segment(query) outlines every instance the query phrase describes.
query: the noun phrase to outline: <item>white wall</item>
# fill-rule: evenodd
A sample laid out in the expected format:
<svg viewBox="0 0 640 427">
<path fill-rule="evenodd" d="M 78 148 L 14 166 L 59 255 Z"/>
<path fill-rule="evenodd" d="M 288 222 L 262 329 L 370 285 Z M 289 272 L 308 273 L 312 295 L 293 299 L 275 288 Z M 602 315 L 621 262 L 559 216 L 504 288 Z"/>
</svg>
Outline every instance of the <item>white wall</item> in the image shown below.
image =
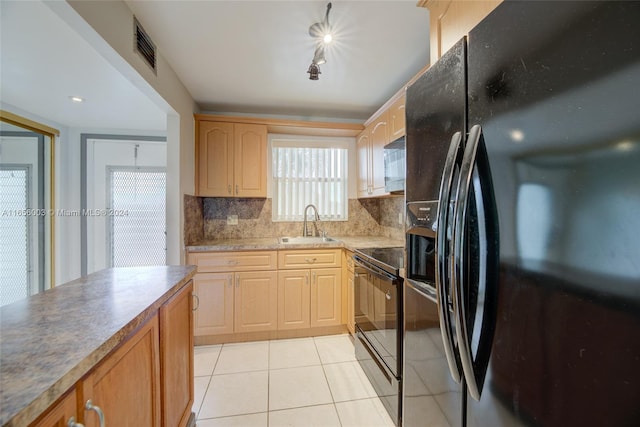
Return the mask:
<svg viewBox="0 0 640 427">
<path fill-rule="evenodd" d="M 192 97 L 161 54 L 157 57 L 157 75 L 147 65 L 133 50 L 133 14 L 122 0 L 89 2 L 83 1 L 51 2 L 47 4 L 119 71 L 135 84 L 138 88 L 167 113 L 167 243 L 168 247 L 167 258 L 168 263 L 175 264 L 184 262 L 183 215 L 183 194 L 194 194 L 194 122 L 193 113 L 198 111 Z"/>
</svg>

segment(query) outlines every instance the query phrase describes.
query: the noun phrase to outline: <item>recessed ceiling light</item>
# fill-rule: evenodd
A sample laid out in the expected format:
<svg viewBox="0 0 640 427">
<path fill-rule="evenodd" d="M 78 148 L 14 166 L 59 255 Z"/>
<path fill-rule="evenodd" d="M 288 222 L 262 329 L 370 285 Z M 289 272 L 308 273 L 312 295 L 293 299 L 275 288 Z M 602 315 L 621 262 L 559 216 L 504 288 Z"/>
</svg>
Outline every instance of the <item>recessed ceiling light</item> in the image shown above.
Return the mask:
<svg viewBox="0 0 640 427">
<path fill-rule="evenodd" d="M 74 102 L 77 103 L 81 103 L 85 101 L 85 99 L 81 97 L 77 96 L 69 96 L 69 99 Z"/>
</svg>

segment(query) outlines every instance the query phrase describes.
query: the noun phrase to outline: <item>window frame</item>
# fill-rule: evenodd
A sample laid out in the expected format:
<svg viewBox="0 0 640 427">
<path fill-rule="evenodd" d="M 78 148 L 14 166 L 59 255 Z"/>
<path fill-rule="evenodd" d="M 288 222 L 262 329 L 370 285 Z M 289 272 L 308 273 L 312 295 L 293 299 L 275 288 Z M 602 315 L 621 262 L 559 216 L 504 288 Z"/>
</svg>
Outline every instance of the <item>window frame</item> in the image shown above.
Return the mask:
<svg viewBox="0 0 640 427">
<path fill-rule="evenodd" d="M 345 222 L 349 220 L 349 201 L 352 195 L 355 191 L 355 181 L 352 173 L 355 169 L 355 138 L 344 137 L 311 136 L 291 135 L 269 134 L 267 152 L 267 170 L 268 176 L 267 197 L 272 199 L 272 205 L 271 222 L 302 222 L 302 219 L 296 220 L 276 218 L 276 213 L 275 184 L 273 170 L 273 151 L 275 147 L 294 148 L 337 148 L 346 150 L 345 205 L 345 217 L 338 219 L 329 218 L 320 220 L 331 222 L 337 221 Z"/>
</svg>

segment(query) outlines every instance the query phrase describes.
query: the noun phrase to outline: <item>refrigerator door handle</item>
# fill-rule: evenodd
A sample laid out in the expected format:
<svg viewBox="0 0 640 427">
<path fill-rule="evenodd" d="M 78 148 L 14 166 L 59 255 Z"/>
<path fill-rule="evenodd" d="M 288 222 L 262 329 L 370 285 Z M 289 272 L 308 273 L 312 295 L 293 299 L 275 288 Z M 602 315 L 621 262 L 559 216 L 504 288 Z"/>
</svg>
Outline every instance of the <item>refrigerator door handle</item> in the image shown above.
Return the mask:
<svg viewBox="0 0 640 427">
<path fill-rule="evenodd" d="M 437 218 L 436 245 L 435 249 L 436 259 L 436 285 L 438 300 L 438 310 L 439 322 L 447 361 L 452 378 L 459 384 L 462 377 L 462 369 L 460 359 L 456 350 L 453 328 L 453 322 L 449 308 L 449 283 L 447 275 L 450 270 L 450 256 L 447 252 L 447 232 L 449 220 L 449 209 L 454 183 L 455 166 L 458 160 L 462 142 L 462 132 L 456 132 L 452 137 L 445 163 L 439 193 L 439 198 Z"/>
<path fill-rule="evenodd" d="M 482 130 L 478 124 L 470 129 L 460 171 L 458 183 L 458 205 L 454 215 L 453 263 L 454 303 L 456 307 L 456 327 L 459 353 L 465 379 L 469 393 L 474 399 L 479 400 L 482 392 L 491 350 L 496 318 L 498 271 L 498 232 L 497 217 L 488 160 L 484 146 Z M 467 220 L 471 192 L 473 192 L 477 207 L 477 222 L 479 243 L 478 252 L 478 283 L 469 284 L 478 286 L 478 294 L 484 290 L 481 304 L 478 296 L 478 308 L 482 317 L 479 325 L 470 317 L 468 289 L 466 285 L 470 281 L 466 275 L 467 238 L 466 234 Z M 471 344 L 473 328 L 480 327 L 475 358 L 472 353 Z M 479 319 L 478 314 L 475 310 L 475 319 Z"/>
</svg>

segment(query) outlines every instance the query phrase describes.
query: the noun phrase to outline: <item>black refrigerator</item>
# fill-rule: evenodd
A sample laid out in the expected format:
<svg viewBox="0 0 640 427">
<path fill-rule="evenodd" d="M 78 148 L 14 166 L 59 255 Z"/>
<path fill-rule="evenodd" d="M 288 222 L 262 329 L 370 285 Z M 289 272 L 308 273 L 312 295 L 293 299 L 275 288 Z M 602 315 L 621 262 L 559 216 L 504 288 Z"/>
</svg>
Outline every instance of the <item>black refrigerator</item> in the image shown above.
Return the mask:
<svg viewBox="0 0 640 427">
<path fill-rule="evenodd" d="M 586 1 L 505 1 L 407 89 L 407 171 L 406 192 L 407 245 L 405 294 L 403 424 L 408 427 L 640 426 L 640 2 Z"/>
</svg>

